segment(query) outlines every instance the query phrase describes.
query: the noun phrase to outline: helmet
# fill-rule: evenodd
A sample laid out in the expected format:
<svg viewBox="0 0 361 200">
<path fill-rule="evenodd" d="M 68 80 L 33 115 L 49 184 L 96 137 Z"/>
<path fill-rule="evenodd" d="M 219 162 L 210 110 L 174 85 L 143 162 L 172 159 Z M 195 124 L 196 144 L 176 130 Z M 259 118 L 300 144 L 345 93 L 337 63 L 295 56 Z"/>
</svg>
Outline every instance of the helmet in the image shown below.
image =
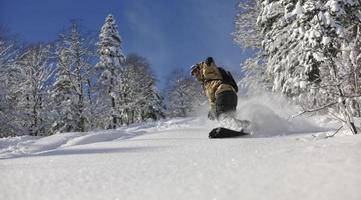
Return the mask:
<svg viewBox="0 0 361 200">
<path fill-rule="evenodd" d="M 208 66 L 212 64 L 213 62 L 214 64 L 214 59 L 211 57 L 207 57 L 205 61 L 205 62 Z"/>
</svg>

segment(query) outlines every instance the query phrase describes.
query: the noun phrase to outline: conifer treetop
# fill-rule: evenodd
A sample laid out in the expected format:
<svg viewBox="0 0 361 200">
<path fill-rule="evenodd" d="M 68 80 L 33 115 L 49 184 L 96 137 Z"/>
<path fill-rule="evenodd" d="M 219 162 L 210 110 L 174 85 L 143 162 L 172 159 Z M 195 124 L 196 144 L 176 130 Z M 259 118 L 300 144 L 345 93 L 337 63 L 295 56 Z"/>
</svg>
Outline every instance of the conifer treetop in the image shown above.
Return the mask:
<svg viewBox="0 0 361 200">
<path fill-rule="evenodd" d="M 118 31 L 118 26 L 117 28 L 116 22 L 112 14 L 109 14 L 105 20 L 105 22 L 101 29 L 101 31 L 99 37 L 99 44 L 98 42 L 99 50 L 99 54 L 102 56 L 119 58 L 119 63 L 123 63 L 125 59 L 125 57 L 122 51 L 121 44 L 122 42 L 121 37 Z"/>
</svg>

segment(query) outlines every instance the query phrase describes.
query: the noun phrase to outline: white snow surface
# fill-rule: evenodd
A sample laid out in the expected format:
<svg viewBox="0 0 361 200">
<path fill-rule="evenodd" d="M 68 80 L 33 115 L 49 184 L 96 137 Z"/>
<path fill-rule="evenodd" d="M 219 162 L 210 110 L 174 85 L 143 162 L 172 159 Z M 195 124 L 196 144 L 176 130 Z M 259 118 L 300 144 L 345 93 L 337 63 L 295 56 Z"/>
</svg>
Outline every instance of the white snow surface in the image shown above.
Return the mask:
<svg viewBox="0 0 361 200">
<path fill-rule="evenodd" d="M 278 200 L 301 199 L 330 200 L 337 199 L 361 200 L 361 135 L 349 135 L 349 130 L 343 129 L 334 137 L 329 137 L 334 131 L 338 124 L 326 118 L 298 119 L 287 119 L 285 109 L 280 104 L 278 109 L 268 107 L 252 99 L 253 109 L 246 109 L 249 102 L 241 103 L 239 116 L 249 116 L 249 120 L 255 120 L 252 136 L 248 137 L 228 139 L 208 139 L 208 132 L 217 125 L 204 118 L 171 119 L 159 122 L 152 122 L 106 131 L 83 133 L 71 133 L 59 134 L 47 137 L 32 137 L 28 136 L 0 139 L 0 199 L 8 200 L 83 199 L 149 199 L 153 200 L 172 199 L 198 199 L 202 200 L 225 199 L 273 199 Z"/>
</svg>

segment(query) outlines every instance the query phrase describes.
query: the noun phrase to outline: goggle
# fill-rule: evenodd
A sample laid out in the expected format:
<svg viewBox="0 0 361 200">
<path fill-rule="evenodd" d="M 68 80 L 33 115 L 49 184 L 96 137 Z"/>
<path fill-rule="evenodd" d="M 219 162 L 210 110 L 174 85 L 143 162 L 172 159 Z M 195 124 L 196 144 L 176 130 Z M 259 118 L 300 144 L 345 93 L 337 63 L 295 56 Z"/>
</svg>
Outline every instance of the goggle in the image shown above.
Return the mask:
<svg viewBox="0 0 361 200">
<path fill-rule="evenodd" d="M 197 65 L 193 65 L 191 68 L 191 75 L 193 76 L 200 68 L 199 64 L 195 64 Z"/>
</svg>

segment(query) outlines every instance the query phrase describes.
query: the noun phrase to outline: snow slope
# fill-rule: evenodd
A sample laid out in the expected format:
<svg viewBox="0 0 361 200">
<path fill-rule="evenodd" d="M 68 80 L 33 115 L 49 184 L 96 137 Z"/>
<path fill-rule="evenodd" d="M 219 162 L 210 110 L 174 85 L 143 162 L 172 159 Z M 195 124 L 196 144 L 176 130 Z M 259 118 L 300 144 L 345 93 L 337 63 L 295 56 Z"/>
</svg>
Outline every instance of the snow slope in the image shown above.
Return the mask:
<svg viewBox="0 0 361 200">
<path fill-rule="evenodd" d="M 256 134 L 252 137 L 231 139 L 208 139 L 207 135 L 210 128 L 215 125 L 203 119 L 179 119 L 153 123 L 149 123 L 117 130 L 88 133 L 69 133 L 40 138 L 25 137 L 1 139 L 0 182 L 0 198 L 5 200 L 44 199 L 114 199 L 231 199 L 310 199 L 325 200 L 340 199 L 357 200 L 361 199 L 361 192 L 359 188 L 361 183 L 361 135 L 349 136 L 341 133 L 334 137 L 326 139 L 328 132 L 290 134 L 283 132 L 284 136 L 266 137 Z"/>
</svg>

